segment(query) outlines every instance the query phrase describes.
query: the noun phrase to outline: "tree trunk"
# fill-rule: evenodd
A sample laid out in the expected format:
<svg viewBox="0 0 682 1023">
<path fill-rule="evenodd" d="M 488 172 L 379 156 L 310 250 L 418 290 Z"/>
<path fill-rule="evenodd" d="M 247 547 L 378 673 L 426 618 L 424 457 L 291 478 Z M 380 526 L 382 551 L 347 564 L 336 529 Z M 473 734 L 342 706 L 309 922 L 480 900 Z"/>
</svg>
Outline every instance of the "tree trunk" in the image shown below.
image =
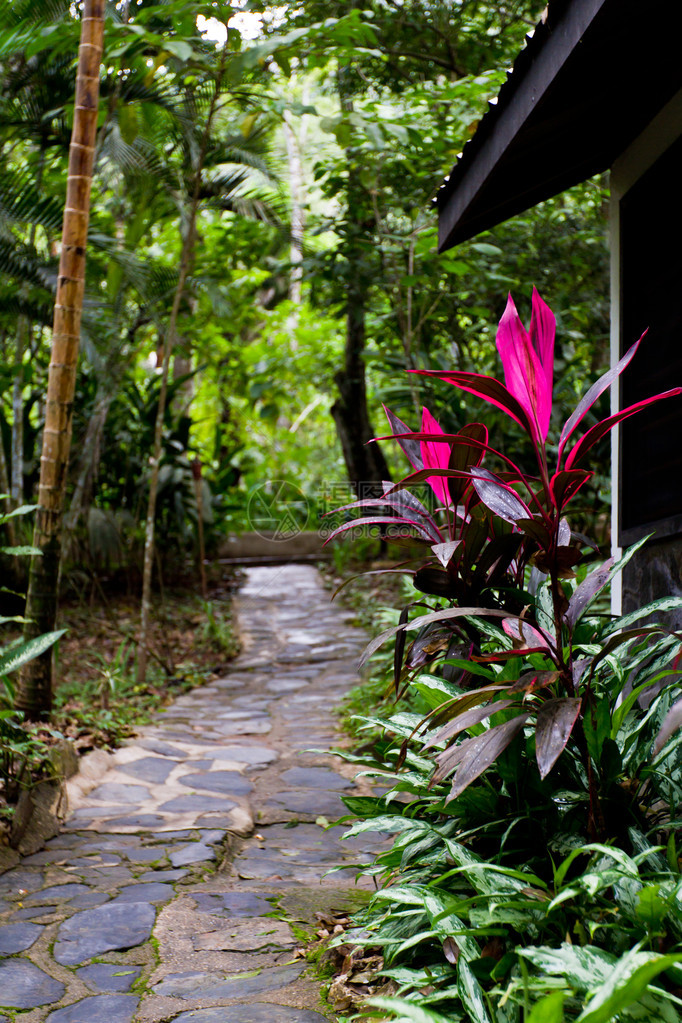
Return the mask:
<svg viewBox="0 0 682 1023">
<path fill-rule="evenodd" d="M 38 504 L 33 543 L 43 554 L 32 558 L 27 597 L 25 639 L 54 630 L 57 612 L 62 516 L 72 425 L 72 418 L 84 288 L 85 260 L 98 111 L 100 72 L 103 43 L 105 0 L 85 0 L 81 27 L 73 127 L 69 153 L 67 188 L 55 308 L 43 436 Z M 52 656 L 50 651 L 22 667 L 18 685 L 16 704 L 29 720 L 49 719 L 52 703 Z"/>
<path fill-rule="evenodd" d="M 3 441 L 0 436 L 0 492 L 4 495 L 10 495 L 10 490 L 9 477 Z M 4 528 L 6 540 L 8 546 L 14 546 L 16 543 L 15 518 L 8 518 Z"/>
<path fill-rule="evenodd" d="M 348 163 L 346 249 L 346 257 L 349 268 L 346 290 L 346 336 L 343 367 L 334 377 L 340 394 L 331 410 L 341 445 L 349 480 L 359 499 L 383 494 L 382 481 L 391 479 L 387 464 L 378 443 L 369 443 L 375 437 L 367 407 L 365 354 L 366 338 L 365 320 L 369 281 L 372 273 L 375 243 L 373 218 L 367 208 L 367 196 L 360 180 L 357 154 L 350 150 L 347 154 Z M 352 101 L 345 95 L 344 76 L 339 74 L 338 85 L 342 108 L 349 113 L 353 112 Z"/>
<path fill-rule="evenodd" d="M 289 298 L 296 307 L 301 304 L 301 289 L 303 273 L 303 251 L 305 227 L 305 184 L 301 154 L 305 149 L 306 127 L 306 119 L 304 114 L 299 119 L 299 130 L 297 136 L 294 119 L 289 112 L 285 111 L 283 119 L 283 128 L 286 147 L 289 177 L 291 208 L 290 239 L 290 260 L 291 264 L 289 290 Z"/>
<path fill-rule="evenodd" d="M 145 683 L 148 654 L 148 636 L 151 605 L 151 588 L 154 553 L 154 537 L 155 515 L 162 444 L 163 424 L 166 404 L 170 363 L 176 340 L 178 315 L 188 273 L 193 260 L 196 237 L 196 222 L 203 170 L 213 118 L 216 110 L 225 58 L 224 54 L 221 74 L 217 77 L 198 156 L 193 192 L 187 218 L 187 227 L 184 235 L 177 283 L 163 347 L 162 378 L 155 426 L 154 447 L 150 462 L 151 468 L 147 514 L 146 519 L 142 594 L 136 670 L 137 684 Z"/>
<path fill-rule="evenodd" d="M 70 537 L 77 527 L 84 511 L 90 504 L 99 466 L 102 440 L 109 411 L 115 395 L 107 391 L 100 385 L 92 413 L 89 418 L 85 437 L 82 445 L 77 478 L 68 512 L 64 518 L 64 529 L 66 545 L 68 546 Z"/>
<path fill-rule="evenodd" d="M 13 507 L 19 507 L 23 502 L 23 472 L 24 438 L 23 428 L 24 410 L 23 400 L 24 370 L 23 366 L 26 343 L 30 329 L 30 325 L 27 317 L 23 313 L 18 317 L 16 343 L 16 365 L 12 396 L 13 417 L 12 422 L 11 495 Z"/>
<path fill-rule="evenodd" d="M 334 376 L 340 394 L 331 410 L 341 445 L 349 479 L 358 497 L 363 498 L 382 494 L 381 481 L 390 479 L 389 469 L 378 443 L 369 443 L 375 436 L 369 417 L 367 406 L 365 365 L 364 361 L 365 341 L 365 314 L 366 292 L 362 285 L 349 288 L 348 295 L 344 368 Z"/>
</svg>

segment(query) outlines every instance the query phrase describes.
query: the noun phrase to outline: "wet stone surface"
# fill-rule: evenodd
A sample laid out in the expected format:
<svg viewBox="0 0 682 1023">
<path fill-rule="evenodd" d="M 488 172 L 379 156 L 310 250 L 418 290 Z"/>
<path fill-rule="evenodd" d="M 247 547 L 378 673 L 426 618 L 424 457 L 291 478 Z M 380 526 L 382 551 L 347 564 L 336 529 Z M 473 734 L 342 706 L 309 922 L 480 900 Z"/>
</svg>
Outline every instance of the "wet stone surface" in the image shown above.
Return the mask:
<svg viewBox="0 0 682 1023">
<path fill-rule="evenodd" d="M 87 998 L 52 1012 L 47 1018 L 48 1023 L 132 1023 L 133 1017 L 139 1001 L 135 995 L 101 995 Z"/>
<path fill-rule="evenodd" d="M 151 903 L 139 901 L 129 903 L 114 901 L 97 908 L 80 912 L 63 923 L 58 932 L 54 950 L 54 958 L 59 963 L 70 966 L 82 963 L 107 951 L 130 948 L 140 944 L 150 937 L 155 918 L 155 913 Z M 144 898 L 144 886 L 140 884 L 140 899 Z"/>
<path fill-rule="evenodd" d="M 77 970 L 77 975 L 91 990 L 102 993 L 115 992 L 128 992 L 141 973 L 141 967 L 122 968 L 113 964 L 97 963 Z"/>
<path fill-rule="evenodd" d="M 291 960 L 296 939 L 288 921 L 313 924 L 315 912 L 349 908 L 365 897 L 352 887 L 356 864 L 385 840 L 373 834 L 342 843 L 343 828 L 324 829 L 326 822 L 346 812 L 341 796 L 357 794 L 349 767 L 331 756 L 306 752 L 311 746 L 330 749 L 336 740 L 333 706 L 356 681 L 354 665 L 367 637 L 346 624 L 347 613 L 331 604 L 315 570 L 306 565 L 249 569 L 235 605 L 244 649 L 224 677 L 181 697 L 115 754 L 95 754 L 67 784 L 70 813 L 61 834 L 0 878 L 0 1023 L 20 1012 L 21 1023 L 322 1023 L 335 1017 L 321 1007 L 319 982 L 305 976 L 305 960 Z M 346 868 L 325 878 L 325 872 L 338 865 Z"/>
<path fill-rule="evenodd" d="M 20 959 L 9 959 L 0 963 L 0 1006 L 16 1008 L 32 1008 L 59 1000 L 65 991 L 64 985 L 51 977 L 28 960 Z"/>
</svg>

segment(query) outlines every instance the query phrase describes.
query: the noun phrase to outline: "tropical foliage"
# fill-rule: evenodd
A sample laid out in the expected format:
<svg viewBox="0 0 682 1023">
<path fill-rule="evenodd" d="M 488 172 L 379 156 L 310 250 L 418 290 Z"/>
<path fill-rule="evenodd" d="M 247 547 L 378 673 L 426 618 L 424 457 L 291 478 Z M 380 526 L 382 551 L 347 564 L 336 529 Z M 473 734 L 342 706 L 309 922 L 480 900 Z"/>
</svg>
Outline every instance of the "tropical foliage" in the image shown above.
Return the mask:
<svg viewBox="0 0 682 1023">
<path fill-rule="evenodd" d="M 361 819 L 351 833 L 377 827 L 398 833 L 393 847 L 372 869 L 385 883 L 368 912 L 365 944 L 378 945 L 402 1000 L 375 1002 L 402 1019 L 533 1020 L 677 1019 L 677 965 L 682 959 L 676 812 L 682 775 L 679 668 L 681 637 L 665 625 L 665 612 L 682 606 L 681 598 L 661 599 L 619 618 L 606 613 L 601 596 L 637 549 L 594 565 L 594 543 L 570 527 L 566 509 L 591 476 L 588 453 L 618 422 L 659 400 L 679 400 L 682 388 L 675 387 L 585 428 L 586 414 L 631 361 L 642 339 L 592 385 L 566 420 L 549 457 L 555 323 L 551 310 L 534 290 L 530 330 L 526 332 L 510 296 L 496 335 L 506 384 L 486 375 L 444 370 L 431 375 L 467 391 L 500 410 L 525 432 L 536 457 L 531 473 L 500 453 L 482 422 L 448 434 L 424 408 L 421 432 L 410 431 L 392 412 L 387 413 L 395 437 L 416 471 L 375 498 L 355 503 L 361 517 L 338 527 L 337 536 L 367 521 L 367 506 L 374 507 L 378 521 L 399 526 L 429 557 L 409 576 L 422 597 L 411 602 L 394 625 L 369 644 L 367 658 L 395 636 L 393 682 L 398 696 L 412 691 L 427 713 L 410 711 L 365 721 L 380 732 L 368 770 L 390 788 L 380 799 L 348 800 L 349 809 Z M 430 510 L 412 491 L 426 481 L 438 505 Z"/>
</svg>

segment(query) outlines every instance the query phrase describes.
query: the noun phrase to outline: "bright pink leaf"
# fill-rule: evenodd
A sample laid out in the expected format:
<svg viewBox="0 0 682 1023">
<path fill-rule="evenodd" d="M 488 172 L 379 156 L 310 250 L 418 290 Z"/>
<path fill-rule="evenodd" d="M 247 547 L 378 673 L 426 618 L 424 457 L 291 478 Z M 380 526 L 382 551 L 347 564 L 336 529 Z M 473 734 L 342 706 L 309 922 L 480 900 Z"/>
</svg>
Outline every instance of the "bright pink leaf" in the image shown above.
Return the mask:
<svg viewBox="0 0 682 1023">
<path fill-rule="evenodd" d="M 560 463 L 563 450 L 568 439 L 587 412 L 607 388 L 611 385 L 630 363 L 647 331 L 646 330 L 616 365 L 603 374 L 589 389 L 563 427 L 559 442 L 558 455 L 558 462 Z"/>
<path fill-rule="evenodd" d="M 449 443 L 433 440 L 427 440 L 420 443 L 422 461 L 425 469 L 448 469 L 451 451 Z M 439 476 L 428 476 L 427 481 L 437 498 L 443 505 L 447 506 L 451 503 L 447 480 Z M 436 420 L 425 406 L 422 413 L 422 433 L 433 435 L 443 435 L 444 432 Z"/>
<path fill-rule="evenodd" d="M 409 370 L 417 374 L 437 378 L 453 384 L 463 390 L 482 398 L 512 417 L 527 432 L 532 436 L 535 434 L 534 422 L 517 399 L 504 385 L 494 378 L 486 375 L 456 371 L 439 371 Z"/>
<path fill-rule="evenodd" d="M 510 295 L 497 332 L 497 346 L 504 369 L 506 387 L 518 401 L 534 425 L 536 438 L 541 442 L 545 441 L 548 433 L 552 404 L 553 362 L 555 323 L 553 314 L 534 288 L 533 297 L 533 310 L 530 335 L 526 332 Z"/>
<path fill-rule="evenodd" d="M 589 430 L 571 450 L 566 460 L 566 468 L 570 469 L 604 436 L 618 423 L 657 401 L 682 394 L 682 387 L 677 387 L 641 401 L 598 423 Z"/>
</svg>

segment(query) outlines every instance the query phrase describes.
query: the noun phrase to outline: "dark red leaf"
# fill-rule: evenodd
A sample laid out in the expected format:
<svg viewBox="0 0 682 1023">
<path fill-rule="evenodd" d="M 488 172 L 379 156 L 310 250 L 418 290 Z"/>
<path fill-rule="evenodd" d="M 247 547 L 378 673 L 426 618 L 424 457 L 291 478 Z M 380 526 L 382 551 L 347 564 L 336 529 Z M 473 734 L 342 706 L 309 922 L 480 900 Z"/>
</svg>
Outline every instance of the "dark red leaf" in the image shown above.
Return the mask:
<svg viewBox="0 0 682 1023">
<path fill-rule="evenodd" d="M 474 470 L 473 481 L 473 486 L 481 500 L 488 508 L 505 521 L 515 524 L 518 519 L 532 519 L 532 513 L 528 507 L 512 488 L 505 484 L 499 477 L 485 469 L 478 468 Z"/>
<path fill-rule="evenodd" d="M 399 690 L 399 686 L 402 669 L 403 656 L 406 640 L 406 632 L 402 630 L 397 633 L 394 651 L 394 686 L 397 695 Z M 402 625 L 407 622 L 409 614 L 410 606 L 409 605 L 402 609 L 399 619 L 399 624 Z"/>
<path fill-rule="evenodd" d="M 533 653 L 547 654 L 547 650 L 546 646 L 524 648 L 521 652 L 517 649 L 502 650 L 489 654 L 472 655 L 472 660 L 479 664 L 489 664 L 502 663 L 519 657 L 520 653 L 527 655 Z"/>
<path fill-rule="evenodd" d="M 468 482 L 472 481 L 468 472 L 463 473 L 448 469 L 426 468 L 410 474 L 391 486 L 391 490 L 385 495 L 389 497 L 393 494 L 410 487 L 415 484 L 426 481 L 431 477 L 441 477 L 445 478 L 454 477 L 464 477 Z"/>
<path fill-rule="evenodd" d="M 563 449 L 568 439 L 587 412 L 602 394 L 623 371 L 631 361 L 647 331 L 647 329 L 616 365 L 612 367 L 595 382 L 579 402 L 576 408 L 563 427 L 559 442 L 558 455 L 558 460 L 560 464 Z"/>
<path fill-rule="evenodd" d="M 502 579 L 512 561 L 517 555 L 523 539 L 522 534 L 518 533 L 514 534 L 509 534 L 497 537 L 489 542 L 476 564 L 476 576 L 478 580 L 485 579 L 487 584 L 491 586 Z"/>
<path fill-rule="evenodd" d="M 459 763 L 447 802 L 457 797 L 480 775 L 484 772 L 511 743 L 522 729 L 529 715 L 525 712 L 504 723 L 493 727 L 481 735 L 463 741 L 456 749 L 459 756 Z"/>
<path fill-rule="evenodd" d="M 424 525 L 428 528 L 439 538 L 441 537 L 440 531 L 432 517 L 430 512 L 418 498 L 408 490 L 394 491 L 392 481 L 383 481 L 384 500 L 395 512 L 404 517 L 417 521 L 424 521 Z"/>
<path fill-rule="evenodd" d="M 448 598 L 457 597 L 457 588 L 456 583 L 445 570 L 434 566 L 425 566 L 416 571 L 413 577 L 413 584 L 420 592 Z"/>
<path fill-rule="evenodd" d="M 483 548 L 488 537 L 487 523 L 483 509 L 479 507 L 477 511 L 467 521 L 463 526 L 460 533 L 462 541 L 461 547 L 458 552 L 458 562 L 461 557 L 461 563 L 467 570 L 475 563 Z"/>
<path fill-rule="evenodd" d="M 589 450 L 618 423 L 657 401 L 682 394 L 682 387 L 677 387 L 639 402 L 602 421 L 591 428 L 571 450 L 566 460 L 566 469 L 574 467 Z"/>
<path fill-rule="evenodd" d="M 442 654 L 449 646 L 452 639 L 452 631 L 444 627 L 437 626 L 432 628 L 427 628 L 415 639 L 410 648 L 405 662 L 407 667 L 411 669 L 418 668 L 430 661 L 437 654 Z"/>
<path fill-rule="evenodd" d="M 393 483 L 385 481 L 381 484 L 385 490 L 383 497 L 361 499 L 335 508 L 324 515 L 335 515 L 341 512 L 363 508 L 377 508 L 377 514 L 381 513 L 385 515 L 394 513 L 401 518 L 418 523 L 423 530 L 431 534 L 431 538 L 435 542 L 442 540 L 442 536 L 435 522 L 426 507 L 413 495 L 408 490 L 393 492 Z"/>
<path fill-rule="evenodd" d="M 451 936 L 444 939 L 442 947 L 444 956 L 449 963 L 453 965 L 457 964 L 460 954 L 460 949 L 455 941 Z"/>
<path fill-rule="evenodd" d="M 536 756 L 541 778 L 545 778 L 566 746 L 580 711 L 582 701 L 577 698 L 559 698 L 546 701 L 540 708 L 537 715 L 536 734 Z"/>
<path fill-rule="evenodd" d="M 414 440 L 398 437 L 396 437 L 399 445 L 412 465 L 417 469 L 423 468 L 423 459 L 420 444 Z M 410 432 L 409 427 L 384 405 L 383 407 L 393 434 L 406 434 Z"/>
<path fill-rule="evenodd" d="M 468 692 L 461 696 L 448 701 L 431 712 L 425 720 L 431 729 L 439 727 L 471 708 L 490 701 L 498 693 L 508 690 L 508 684 L 497 685 L 493 684 L 482 686 Z M 428 748 L 433 744 L 430 740 L 423 748 Z"/>
<path fill-rule="evenodd" d="M 547 637 L 542 631 L 520 618 L 508 618 L 503 621 L 502 626 L 505 633 L 514 641 L 515 649 L 525 651 L 532 650 L 549 650 L 550 646 Z"/>
<path fill-rule="evenodd" d="M 333 530 L 329 536 L 325 541 L 325 544 L 329 542 L 336 537 L 354 528 L 367 526 L 390 525 L 414 530 L 421 538 L 430 542 L 433 539 L 420 523 L 411 521 L 404 518 L 384 516 L 366 516 L 355 519 L 349 520 Z"/>
<path fill-rule="evenodd" d="M 576 589 L 570 599 L 567 611 L 564 616 L 565 621 L 572 627 L 577 623 L 586 607 L 593 598 L 608 582 L 614 561 L 613 557 L 609 559 L 600 566 L 587 575 L 583 581 Z"/>
<path fill-rule="evenodd" d="M 533 692 L 552 684 L 558 680 L 559 676 L 559 671 L 544 670 L 539 671 L 528 671 L 523 673 L 516 682 L 509 686 L 508 693 L 513 694 L 520 692 Z"/>
<path fill-rule="evenodd" d="M 577 470 L 563 470 L 555 474 L 550 481 L 550 490 L 556 508 L 560 511 L 575 495 L 582 486 L 592 477 L 593 473 L 585 470 Z"/>
<path fill-rule="evenodd" d="M 445 742 L 455 737 L 472 726 L 479 724 L 487 718 L 498 712 L 513 706 L 513 700 L 502 700 L 482 707 L 480 706 L 465 711 L 450 721 L 431 738 L 426 748 Z"/>
<path fill-rule="evenodd" d="M 520 519 L 516 520 L 516 524 L 521 531 L 535 541 L 542 549 L 548 549 L 551 543 L 551 538 L 549 532 L 541 519 L 531 518 L 529 519 Z"/>
<path fill-rule="evenodd" d="M 531 559 L 532 563 L 544 573 L 555 571 L 564 578 L 572 578 L 576 575 L 572 570 L 575 565 L 579 563 L 582 558 L 582 554 L 580 550 L 574 547 L 559 547 L 549 553 L 542 551 L 537 552 Z"/>
<path fill-rule="evenodd" d="M 360 669 L 366 662 L 383 644 L 386 640 L 402 630 L 417 630 L 438 621 L 444 621 L 461 617 L 482 617 L 505 618 L 509 616 L 507 612 L 483 607 L 465 606 L 466 607 L 447 608 L 442 610 L 421 615 L 406 624 L 391 627 L 374 638 L 365 649 L 358 663 Z"/>
<path fill-rule="evenodd" d="M 578 691 L 580 680 L 585 671 L 588 667 L 590 663 L 590 658 L 582 658 L 573 662 L 571 672 L 572 670 L 572 678 L 574 691 Z"/>
<path fill-rule="evenodd" d="M 452 442 L 451 453 L 448 468 L 452 470 L 465 471 L 471 467 L 478 467 L 483 459 L 488 438 L 487 428 L 481 423 L 473 423 L 465 426 L 456 436 L 462 440 Z M 450 478 L 448 482 L 449 491 L 452 502 L 456 506 L 460 504 L 467 489 L 472 482 L 463 478 Z"/>
</svg>

